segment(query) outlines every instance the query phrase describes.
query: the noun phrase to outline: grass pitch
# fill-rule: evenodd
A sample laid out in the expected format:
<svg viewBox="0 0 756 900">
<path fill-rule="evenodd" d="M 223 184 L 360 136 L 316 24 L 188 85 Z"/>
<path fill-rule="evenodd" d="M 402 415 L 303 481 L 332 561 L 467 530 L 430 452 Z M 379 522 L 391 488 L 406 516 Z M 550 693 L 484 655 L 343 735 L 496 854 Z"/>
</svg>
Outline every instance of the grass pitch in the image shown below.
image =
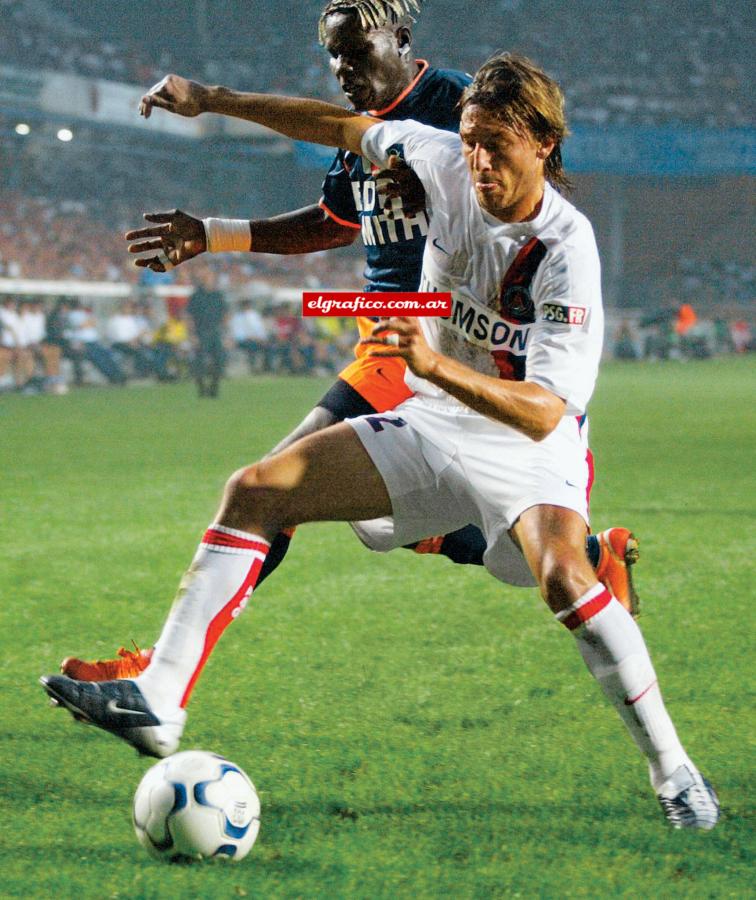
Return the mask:
<svg viewBox="0 0 756 900">
<path fill-rule="evenodd" d="M 626 523 L 640 535 L 642 554 L 636 577 L 644 605 L 642 622 L 671 712 L 691 754 L 720 790 L 725 819 L 712 834 L 671 832 L 662 820 L 639 755 L 581 663 L 570 636 L 556 624 L 534 592 L 505 588 L 480 571 L 400 551 L 382 558 L 361 548 L 346 525 L 319 525 L 300 528 L 286 564 L 262 587 L 245 615 L 226 632 L 195 691 L 183 747 L 219 751 L 246 768 L 264 803 L 257 846 L 243 863 L 169 866 L 149 860 L 132 835 L 130 797 L 149 763 L 119 742 L 48 707 L 36 679 L 67 655 L 110 656 L 120 643 L 151 644 L 230 471 L 264 453 L 321 397 L 327 382 L 295 379 L 228 382 L 218 402 L 197 400 L 190 385 L 81 391 L 65 397 L 13 397 L 0 400 L 0 591 L 3 621 L 0 894 L 7 897 L 108 898 L 671 897 L 746 897 L 754 845 L 746 813 L 753 780 L 748 662 L 753 560 L 753 364 L 739 359 L 684 364 L 605 366 L 590 413 L 599 474 L 593 497 L 594 527 Z"/>
</svg>

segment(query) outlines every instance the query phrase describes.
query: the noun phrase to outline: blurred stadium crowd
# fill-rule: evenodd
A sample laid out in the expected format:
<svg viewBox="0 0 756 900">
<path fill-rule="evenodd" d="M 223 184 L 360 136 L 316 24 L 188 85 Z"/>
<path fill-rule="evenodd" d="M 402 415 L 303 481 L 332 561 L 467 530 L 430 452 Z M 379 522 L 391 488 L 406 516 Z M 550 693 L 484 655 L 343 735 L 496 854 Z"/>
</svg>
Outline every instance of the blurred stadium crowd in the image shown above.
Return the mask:
<svg viewBox="0 0 756 900">
<path fill-rule="evenodd" d="M 362 267 L 360 257 L 317 253 L 304 256 L 278 256 L 267 254 L 243 256 L 205 257 L 175 270 L 170 276 L 153 278 L 149 271 L 137 269 L 126 251 L 127 245 L 123 237 L 126 229 L 141 224 L 141 213 L 134 209 L 131 218 L 115 224 L 98 215 L 97 205 L 86 201 L 27 196 L 17 192 L 8 192 L 0 196 L 0 277 L 98 281 L 136 284 L 169 283 L 187 284 L 208 266 L 214 273 L 222 290 L 241 288 L 254 278 L 262 278 L 273 287 L 299 285 L 304 289 L 315 289 L 336 283 L 359 284 Z"/>
<path fill-rule="evenodd" d="M 0 296 L 0 391 L 64 394 L 72 387 L 101 384 L 124 385 L 129 382 L 190 380 L 196 373 L 197 326 L 187 308 L 187 296 L 167 296 L 165 300 L 130 300 L 93 305 L 75 298 L 16 297 L 9 295 Z M 255 374 L 336 375 L 349 359 L 356 338 L 353 320 L 338 318 L 301 318 L 299 303 L 260 304 L 247 299 L 227 305 L 221 332 L 224 350 L 223 368 Z M 685 303 L 676 308 L 668 307 L 635 320 L 622 319 L 608 340 L 615 359 L 646 360 L 704 358 L 723 353 L 744 353 L 755 349 L 748 319 L 700 318 L 691 304 Z"/>
<path fill-rule="evenodd" d="M 199 324 L 187 309 L 187 296 L 166 297 L 165 302 L 126 299 L 106 307 L 67 297 L 49 298 L 0 296 L 0 392 L 67 394 L 70 388 L 101 384 L 124 385 L 131 382 L 188 380 L 195 377 Z M 220 329 L 224 349 L 222 368 L 259 374 L 328 375 L 337 373 L 349 358 L 356 339 L 352 320 L 336 318 L 301 318 L 299 303 L 262 306 L 245 299 L 227 307 Z"/>
<path fill-rule="evenodd" d="M 433 0 L 416 28 L 419 50 L 436 63 L 474 71 L 486 57 L 503 48 L 515 48 L 544 62 L 565 85 L 572 122 L 651 124 L 690 123 L 721 127 L 752 123 L 754 97 L 748 86 L 752 55 L 746 37 L 752 24 L 747 4 L 708 0 L 685 4 L 683 15 L 671 16 L 668 6 L 647 0 L 626 4 L 588 0 L 491 0 L 477 16 L 466 16 L 461 30 L 459 4 L 450 0 Z M 245 88 L 338 97 L 315 38 L 314 24 L 323 5 L 317 0 L 296 4 L 301 13 L 287 17 L 285 27 L 264 3 L 249 2 L 205 23 L 203 39 L 186 38 L 196 76 Z M 170 71 L 185 71 L 186 59 L 163 44 L 150 49 L 143 34 L 103 40 L 77 17 L 63 12 L 68 4 L 42 0 L 0 0 L 0 14 L 6 25 L 0 32 L 0 58 L 6 62 L 146 85 Z M 175 21 L 171 36 L 181 38 L 182 29 L 201 31 L 187 3 L 181 21 Z M 584 46 L 585 23 L 590 22 L 591 47 Z"/>
</svg>

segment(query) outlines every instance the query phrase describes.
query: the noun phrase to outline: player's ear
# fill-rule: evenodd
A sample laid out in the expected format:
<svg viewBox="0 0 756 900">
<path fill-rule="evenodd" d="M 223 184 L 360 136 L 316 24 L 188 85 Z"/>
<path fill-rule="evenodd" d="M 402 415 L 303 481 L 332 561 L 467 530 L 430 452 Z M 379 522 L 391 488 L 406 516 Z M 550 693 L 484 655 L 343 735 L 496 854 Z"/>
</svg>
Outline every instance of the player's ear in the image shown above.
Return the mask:
<svg viewBox="0 0 756 900">
<path fill-rule="evenodd" d="M 399 53 L 402 57 L 406 55 L 411 51 L 412 39 L 412 35 L 411 31 L 408 27 L 404 26 L 397 29 L 396 35 L 397 44 L 399 49 Z"/>
<path fill-rule="evenodd" d="M 536 152 L 537 158 L 541 159 L 545 161 L 553 151 L 557 143 L 552 139 L 548 139 L 541 142 Z"/>
</svg>

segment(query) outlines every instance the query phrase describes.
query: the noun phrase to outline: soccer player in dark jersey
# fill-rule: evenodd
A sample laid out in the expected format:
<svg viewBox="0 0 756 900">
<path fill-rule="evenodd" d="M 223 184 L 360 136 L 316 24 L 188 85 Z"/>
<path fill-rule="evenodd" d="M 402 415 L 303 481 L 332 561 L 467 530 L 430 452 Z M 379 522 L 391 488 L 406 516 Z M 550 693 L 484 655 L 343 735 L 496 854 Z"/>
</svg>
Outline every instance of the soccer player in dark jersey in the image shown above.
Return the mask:
<svg viewBox="0 0 756 900">
<path fill-rule="evenodd" d="M 366 291 L 417 291 L 428 224 L 421 187 L 409 168 L 399 166 L 389 171 L 366 170 L 361 155 L 338 149 L 323 183 L 323 196 L 318 203 L 265 220 L 198 219 L 180 211 L 145 215 L 152 225 L 127 233 L 131 253 L 158 251 L 157 255 L 138 259 L 135 265 L 161 272 L 205 252 L 240 251 L 282 254 L 298 254 L 346 246 L 361 235 L 366 251 Z M 383 120 L 413 119 L 455 133 L 459 126 L 458 102 L 471 77 L 459 71 L 435 68 L 412 54 L 412 15 L 420 6 L 415 0 L 330 0 L 320 17 L 319 39 L 331 57 L 330 66 L 351 106 Z M 406 365 L 401 359 L 371 357 L 365 344 L 356 346 L 356 360 L 346 367 L 314 409 L 271 452 L 281 451 L 299 438 L 348 418 L 389 411 L 412 395 L 404 380 Z M 628 529 L 616 527 L 588 537 L 587 552 L 599 578 L 634 615 L 638 604 L 629 569 L 637 559 L 637 541 Z M 226 105 L 238 105 L 238 116 L 244 118 L 244 94 L 222 87 L 210 87 L 171 74 L 149 92 L 152 105 L 161 106 L 161 91 L 171 96 L 170 112 L 190 117 L 208 111 L 215 95 L 222 94 Z M 486 543 L 479 529 L 470 525 L 448 535 L 432 537 L 411 546 L 416 552 L 442 554 L 458 563 L 481 565 Z M 62 671 L 74 678 L 94 680 L 133 676 L 146 665 L 150 654 L 121 648 L 118 659 L 89 663 L 74 657 L 63 660 Z M 288 549 L 292 533 L 282 533 L 271 544 L 258 584 L 280 564 Z M 375 323 L 369 319 L 357 319 L 361 338 L 370 336 Z M 149 116 L 150 104 L 141 111 Z"/>
<path fill-rule="evenodd" d="M 226 315 L 226 304 L 221 292 L 213 288 L 211 280 L 207 275 L 195 289 L 186 308 L 196 343 L 194 363 L 195 377 L 200 397 L 217 397 L 221 378 L 224 370 L 225 354 L 223 343 L 223 326 Z"/>
</svg>

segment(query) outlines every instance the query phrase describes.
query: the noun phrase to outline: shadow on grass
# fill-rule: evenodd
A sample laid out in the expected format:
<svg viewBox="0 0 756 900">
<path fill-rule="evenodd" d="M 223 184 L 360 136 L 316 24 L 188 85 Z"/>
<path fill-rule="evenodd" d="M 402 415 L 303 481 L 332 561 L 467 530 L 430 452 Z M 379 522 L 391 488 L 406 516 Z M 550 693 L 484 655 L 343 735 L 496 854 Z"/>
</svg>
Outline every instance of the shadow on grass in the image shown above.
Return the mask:
<svg viewBox="0 0 756 900">
<path fill-rule="evenodd" d="M 52 773 L 47 767 L 37 763 L 34 768 L 27 768 L 23 762 L 16 766 L 12 777 L 3 778 L 2 791 L 2 798 L 5 803 L 16 804 L 17 809 L 32 806 L 51 804 L 59 813 L 59 804 L 64 803 L 82 807 L 89 806 L 100 808 L 120 809 L 125 801 L 130 802 L 132 787 L 130 775 L 127 787 L 117 789 L 98 780 L 95 766 L 91 779 L 83 783 L 65 779 L 65 764 Z"/>
</svg>

